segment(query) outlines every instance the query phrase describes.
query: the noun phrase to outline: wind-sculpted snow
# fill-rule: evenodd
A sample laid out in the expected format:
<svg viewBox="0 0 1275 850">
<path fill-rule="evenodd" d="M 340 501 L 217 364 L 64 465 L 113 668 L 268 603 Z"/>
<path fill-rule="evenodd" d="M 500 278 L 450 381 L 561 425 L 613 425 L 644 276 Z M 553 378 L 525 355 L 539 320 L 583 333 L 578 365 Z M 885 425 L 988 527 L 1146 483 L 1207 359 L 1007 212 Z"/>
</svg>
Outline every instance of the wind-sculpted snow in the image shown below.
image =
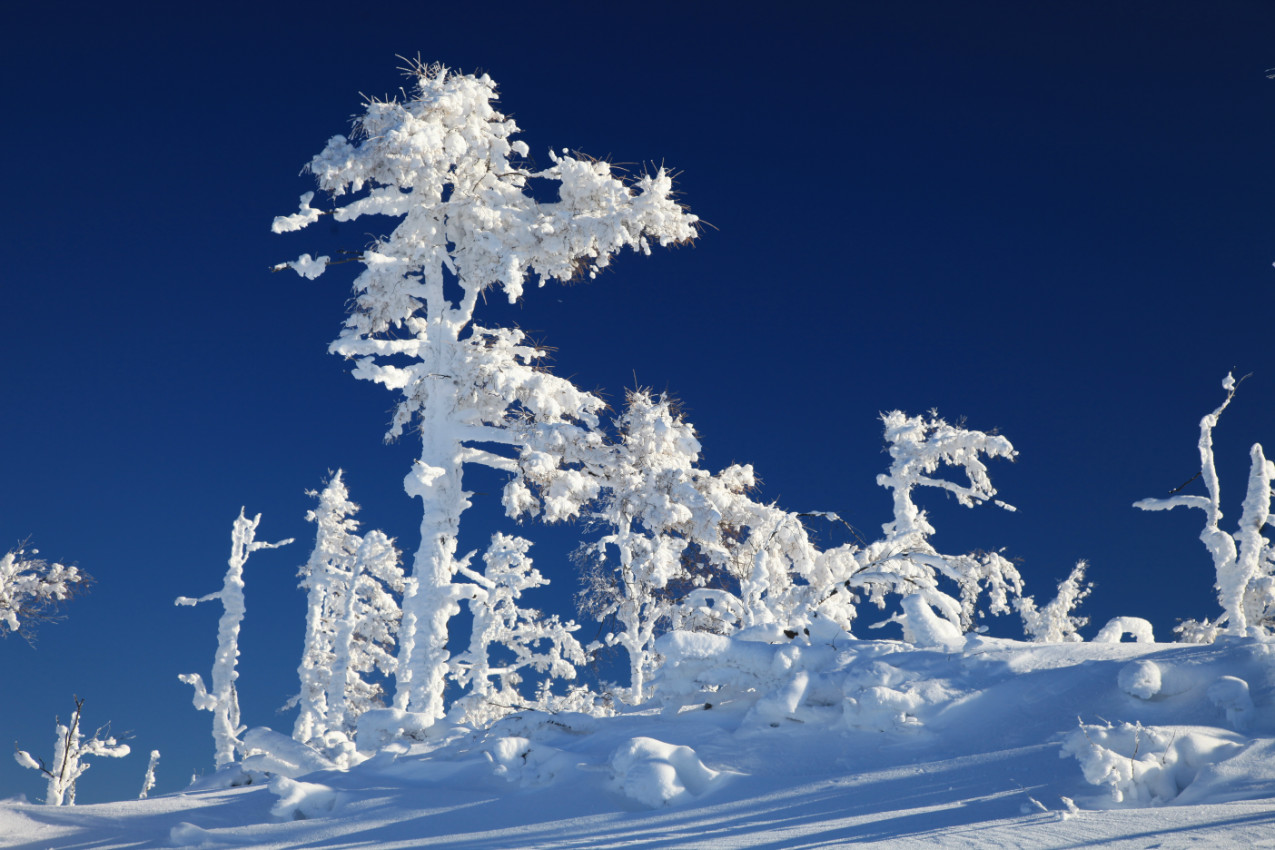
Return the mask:
<svg viewBox="0 0 1275 850">
<path fill-rule="evenodd" d="M 953 652 L 918 649 L 900 642 L 845 639 L 772 643 L 702 635 L 678 635 L 660 644 L 672 659 L 652 685 L 656 701 L 607 716 L 528 712 L 509 716 L 484 729 L 435 723 L 413 743 L 391 743 L 349 769 L 317 769 L 291 776 L 231 765 L 186 792 L 126 803 L 51 809 L 14 800 L 0 804 L 0 833 L 13 848 L 362 848 L 663 847 L 667 848 L 832 847 L 879 842 L 893 847 L 1260 846 L 1275 827 L 1275 647 L 1252 639 L 1226 638 L 1211 646 L 1132 643 L 1028 643 L 972 637 Z M 299 744 L 284 735 L 252 730 L 245 744 L 295 766 Z M 361 724 L 391 726 L 388 709 L 360 717 Z M 715 667 L 725 687 L 711 684 L 705 672 Z"/>
</svg>

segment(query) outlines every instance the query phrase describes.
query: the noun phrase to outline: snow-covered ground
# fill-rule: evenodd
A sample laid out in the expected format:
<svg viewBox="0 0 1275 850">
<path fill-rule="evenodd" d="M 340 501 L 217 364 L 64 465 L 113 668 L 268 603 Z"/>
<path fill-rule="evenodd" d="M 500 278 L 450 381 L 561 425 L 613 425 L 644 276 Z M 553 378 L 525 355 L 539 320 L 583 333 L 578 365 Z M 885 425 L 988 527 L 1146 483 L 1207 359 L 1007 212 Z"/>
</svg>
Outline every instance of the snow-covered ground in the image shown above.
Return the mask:
<svg viewBox="0 0 1275 850">
<path fill-rule="evenodd" d="M 648 707 L 601 718 L 572 713 L 511 715 L 483 732 L 439 725 L 419 743 L 391 745 L 349 770 L 310 770 L 284 736 L 262 730 L 247 737 L 261 753 L 205 779 L 185 792 L 138 801 L 56 808 L 16 800 L 0 803 L 0 846 L 16 848 L 273 847 L 375 848 L 826 847 L 878 842 L 893 846 L 1074 847 L 1275 846 L 1275 645 L 1226 637 L 1211 645 L 1104 643 L 1036 644 L 972 637 L 960 652 L 921 650 L 890 641 L 804 640 L 775 644 L 676 633 L 661 642 L 667 661 Z M 362 729 L 368 741 L 394 717 L 385 711 Z M 704 693 L 694 683 L 710 678 L 728 685 Z"/>
</svg>

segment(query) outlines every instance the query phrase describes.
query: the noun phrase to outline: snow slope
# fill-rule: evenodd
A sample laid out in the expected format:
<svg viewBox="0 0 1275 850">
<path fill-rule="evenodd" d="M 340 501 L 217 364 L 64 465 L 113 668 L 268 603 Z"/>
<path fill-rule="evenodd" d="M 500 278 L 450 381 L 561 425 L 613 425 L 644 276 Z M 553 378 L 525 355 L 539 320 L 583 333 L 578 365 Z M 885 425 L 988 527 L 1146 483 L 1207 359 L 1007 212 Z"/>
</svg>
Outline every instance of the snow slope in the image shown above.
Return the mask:
<svg viewBox="0 0 1275 850">
<path fill-rule="evenodd" d="M 890 641 L 793 642 L 782 645 L 674 634 L 661 645 L 668 660 L 650 706 L 611 716 L 514 714 L 487 730 L 434 727 L 434 736 L 410 746 L 394 744 L 348 771 L 288 769 L 296 754 L 269 732 L 253 737 L 264 751 L 177 794 L 130 802 L 53 809 L 13 799 L 0 804 L 0 845 L 13 848 L 302 847 L 608 848 L 613 847 L 814 848 L 881 842 L 896 846 L 992 847 L 1151 846 L 1275 846 L 1275 719 L 1272 715 L 1275 645 L 1232 639 L 1209 645 L 1130 643 L 1031 644 L 973 637 L 959 653 L 928 652 Z M 709 672 L 726 685 L 708 694 L 692 686 Z"/>
</svg>

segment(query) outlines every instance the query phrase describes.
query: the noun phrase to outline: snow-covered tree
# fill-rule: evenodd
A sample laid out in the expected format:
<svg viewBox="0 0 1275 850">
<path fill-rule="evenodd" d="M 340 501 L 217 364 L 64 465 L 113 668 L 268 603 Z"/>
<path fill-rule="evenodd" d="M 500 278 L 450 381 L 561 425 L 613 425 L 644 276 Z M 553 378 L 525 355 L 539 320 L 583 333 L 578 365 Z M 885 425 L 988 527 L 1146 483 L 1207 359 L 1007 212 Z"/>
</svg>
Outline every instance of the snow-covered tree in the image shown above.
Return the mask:
<svg viewBox="0 0 1275 850">
<path fill-rule="evenodd" d="M 1221 631 L 1231 634 L 1256 636 L 1266 634 L 1275 622 L 1275 549 L 1263 530 L 1269 525 L 1275 464 L 1266 459 L 1261 444 L 1254 444 L 1250 451 L 1250 476 L 1237 531 L 1229 534 L 1220 527 L 1222 517 L 1219 479 L 1214 457 L 1212 433 L 1221 415 L 1231 403 L 1239 383 L 1229 372 L 1222 384 L 1227 396 L 1216 409 L 1201 419 L 1198 447 L 1206 496 L 1180 493 L 1182 486 L 1166 498 L 1147 498 L 1134 503 L 1134 507 L 1144 510 L 1170 510 L 1180 506 L 1198 508 L 1205 513 L 1205 525 L 1200 535 L 1214 562 L 1219 603 L 1224 612 L 1215 622 L 1188 621 L 1177 629 L 1184 639 L 1194 642 L 1211 640 Z"/>
<path fill-rule="evenodd" d="M 574 680 L 577 666 L 587 663 L 585 652 L 573 635 L 578 626 L 518 605 L 523 591 L 550 583 L 533 565 L 527 554 L 531 542 L 524 538 L 496 533 L 483 557 L 485 566 L 481 573 L 462 565 L 459 570 L 478 587 L 468 603 L 474 618 L 469 648 L 454 658 L 455 678 L 468 692 L 454 704 L 452 713 L 465 722 L 484 724 L 528 703 L 518 689 L 523 679 L 521 671 L 532 669 L 551 679 Z M 492 659 L 493 648 L 504 654 L 501 659 Z"/>
<path fill-rule="evenodd" d="M 754 485 L 751 467 L 733 467 L 716 476 L 696 466 L 701 447 L 691 424 L 677 413 L 668 398 L 639 390 L 629 393 L 625 410 L 615 423 L 620 436 L 615 445 L 603 447 L 589 467 L 597 477 L 599 498 L 590 519 L 606 530 L 600 538 L 582 548 L 580 558 L 588 567 L 581 607 L 600 621 L 615 623 L 605 642 L 624 648 L 631 668 L 628 700 L 636 705 L 645 699 L 645 684 L 657 661 L 653 654 L 654 639 L 671 627 L 731 630 L 745 616 L 726 565 L 730 562 L 728 516 L 740 514 L 733 501 Z M 714 629 L 710 622 L 723 619 Z"/>
<path fill-rule="evenodd" d="M 243 569 L 250 554 L 261 549 L 274 549 L 293 542 L 292 538 L 275 543 L 256 541 L 254 536 L 262 515 L 258 514 L 251 520 L 246 518 L 242 509 L 232 528 L 232 550 L 222 589 L 198 598 L 178 597 L 174 604 L 191 606 L 208 601 L 219 601 L 224 606 L 218 629 L 218 645 L 212 670 L 212 690 L 208 691 L 200 674 L 181 674 L 178 679 L 194 687 L 194 707 L 214 713 L 212 732 L 215 744 L 215 765 L 221 767 L 234 761 L 236 749 L 243 749 L 239 737 L 246 727 L 241 726 L 236 688 L 239 630 L 245 610 Z"/>
<path fill-rule="evenodd" d="M 1073 611 L 1092 590 L 1092 584 L 1085 581 L 1085 575 L 1088 565 L 1086 561 L 1079 560 L 1066 580 L 1059 582 L 1055 598 L 1040 608 L 1031 596 L 1021 596 L 1014 600 L 1014 606 L 1018 611 L 1023 621 L 1025 631 L 1032 640 L 1040 642 L 1078 642 L 1082 640 L 1077 630 L 1088 623 L 1088 618 L 1076 616 Z"/>
<path fill-rule="evenodd" d="M 351 517 L 359 508 L 351 500 L 339 469 L 320 493 L 311 492 L 320 502 L 305 518 L 316 524 L 316 543 L 306 564 L 301 567 L 302 587 L 307 590 L 306 634 L 299 674 L 301 689 L 295 701 L 301 706 L 292 736 L 298 741 L 323 749 L 332 732 L 347 737 L 353 732 L 356 718 L 367 709 L 381 706 L 382 687 L 364 680 L 363 675 L 377 670 L 391 676 L 395 665 L 393 650 L 401 611 L 394 595 L 404 590 L 403 575 L 394 543 L 380 531 L 372 531 L 365 537 L 356 534 L 358 523 Z"/>
<path fill-rule="evenodd" d="M 935 533 L 925 511 L 912 501 L 916 487 L 933 487 L 947 491 L 967 508 L 989 501 L 1009 511 L 1013 507 L 997 500 L 982 456 L 1012 458 L 1016 453 L 1007 438 L 954 426 L 937 417 L 910 417 L 896 410 L 882 416 L 892 463 L 888 472 L 878 476 L 878 484 L 892 491 L 894 505 L 893 520 L 883 526 L 884 538 L 856 553 L 855 583 L 865 587 L 879 601 L 884 591 L 901 595 L 901 612 L 891 619 L 903 626 L 905 639 L 922 645 L 951 646 L 975 626 L 977 599 L 986 592 L 991 613 L 1009 613 L 1012 596 L 1022 594 L 1022 580 L 1014 565 L 997 552 L 954 556 L 940 554 L 928 539 Z M 942 465 L 958 467 L 966 474 L 966 484 L 931 475 Z M 940 583 L 941 578 L 955 583 L 959 596 L 951 596 Z"/>
<path fill-rule="evenodd" d="M 394 653 L 401 617 L 399 600 L 406 586 L 399 552 L 392 540 L 379 530 L 372 530 L 364 536 L 355 555 L 344 598 L 344 606 L 334 635 L 331 671 L 327 692 L 328 702 L 327 729 L 352 737 L 357 718 L 369 709 L 383 707 L 385 691 L 379 683 L 367 680 L 365 676 L 376 673 L 392 677 L 398 664 Z"/>
<path fill-rule="evenodd" d="M 30 638 L 33 625 L 54 618 L 57 604 L 70 598 L 83 590 L 91 578 L 76 567 L 46 561 L 38 557 L 38 550 L 19 547 L 0 556 L 0 633 L 6 634 L 16 632 Z"/>
<path fill-rule="evenodd" d="M 404 601 L 395 706 L 441 719 L 448 664 L 448 622 L 474 590 L 455 580 L 462 561 L 456 557 L 460 518 L 471 503 L 461 481 L 464 464 L 472 462 L 517 473 L 522 454 L 560 439 L 577 440 L 595 424 L 602 401 L 536 366 L 544 354 L 514 329 L 475 326 L 474 311 L 486 289 L 502 289 L 512 302 L 522 296 L 528 278 L 566 280 L 597 274 L 619 250 L 687 242 L 696 236 L 697 219 L 672 197 L 672 180 L 664 168 L 631 181 L 620 178 L 606 161 L 549 152 L 550 167 L 537 171 L 527 165 L 528 146 L 511 138 L 518 127 L 493 107 L 496 88 L 490 77 L 455 74 L 440 66 L 417 64 L 408 70 L 416 84 L 409 98 L 367 102 L 352 137 L 335 136 L 308 167 L 336 206 L 329 212 L 339 222 L 380 214 L 399 219 L 392 231 L 363 250 L 353 310 L 331 351 L 354 361 L 354 376 L 379 383 L 401 395 L 389 434 L 394 439 L 415 422 L 421 438 L 421 455 L 404 482 L 408 494 L 422 499 L 421 541 Z M 274 220 L 276 233 L 301 229 L 324 215 L 307 192 L 297 213 Z M 331 260 L 307 255 L 285 265 L 312 279 L 322 273 Z M 557 186 L 558 200 L 541 202 L 528 190 L 532 179 Z"/>
<path fill-rule="evenodd" d="M 347 582 L 342 580 L 353 573 L 354 561 L 361 539 L 356 533 L 357 523 L 351 516 L 359 509 L 350 499 L 342 478 L 342 473 L 339 469 L 320 493 L 308 493 L 319 498 L 318 507 L 306 513 L 306 519 L 316 524 L 316 542 L 307 563 L 300 568 L 301 587 L 307 591 L 306 627 L 303 652 L 299 669 L 300 689 L 297 699 L 299 710 L 292 735 L 298 742 L 307 743 L 325 734 L 328 711 L 328 690 L 333 669 L 334 644 L 337 622 L 344 613 Z"/>
<path fill-rule="evenodd" d="M 104 734 L 106 727 L 99 728 L 87 741 L 81 731 L 81 718 L 84 699 L 75 697 L 75 709 L 68 726 L 55 719 L 55 739 L 53 760 L 51 766 L 25 751 L 15 748 L 15 760 L 22 766 L 40 771 L 47 777 L 47 791 L 44 803 L 50 806 L 75 805 L 76 781 L 90 766 L 85 759 L 90 756 L 107 757 L 124 757 L 131 751 L 128 745 L 118 743 L 115 738 Z"/>
</svg>

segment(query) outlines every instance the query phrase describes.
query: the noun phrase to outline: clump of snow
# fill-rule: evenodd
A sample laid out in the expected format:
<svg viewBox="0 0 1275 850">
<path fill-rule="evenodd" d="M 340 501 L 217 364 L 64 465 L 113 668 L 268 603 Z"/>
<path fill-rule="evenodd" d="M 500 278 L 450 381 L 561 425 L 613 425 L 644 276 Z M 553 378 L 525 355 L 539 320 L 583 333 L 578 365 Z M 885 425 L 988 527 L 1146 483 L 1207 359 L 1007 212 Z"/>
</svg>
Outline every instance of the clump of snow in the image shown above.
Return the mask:
<svg viewBox="0 0 1275 850">
<path fill-rule="evenodd" d="M 627 797 L 652 808 L 668 805 L 675 805 L 705 794 L 721 776 L 719 772 L 706 767 L 691 747 L 671 745 L 649 737 L 637 737 L 629 740 L 614 752 L 610 760 L 614 787 Z"/>
<path fill-rule="evenodd" d="M 1162 679 L 1160 667 L 1154 662 L 1147 660 L 1140 660 L 1131 663 L 1122 668 L 1118 677 L 1118 685 L 1125 693 L 1143 700 L 1151 699 L 1159 694 L 1162 686 Z"/>
</svg>

